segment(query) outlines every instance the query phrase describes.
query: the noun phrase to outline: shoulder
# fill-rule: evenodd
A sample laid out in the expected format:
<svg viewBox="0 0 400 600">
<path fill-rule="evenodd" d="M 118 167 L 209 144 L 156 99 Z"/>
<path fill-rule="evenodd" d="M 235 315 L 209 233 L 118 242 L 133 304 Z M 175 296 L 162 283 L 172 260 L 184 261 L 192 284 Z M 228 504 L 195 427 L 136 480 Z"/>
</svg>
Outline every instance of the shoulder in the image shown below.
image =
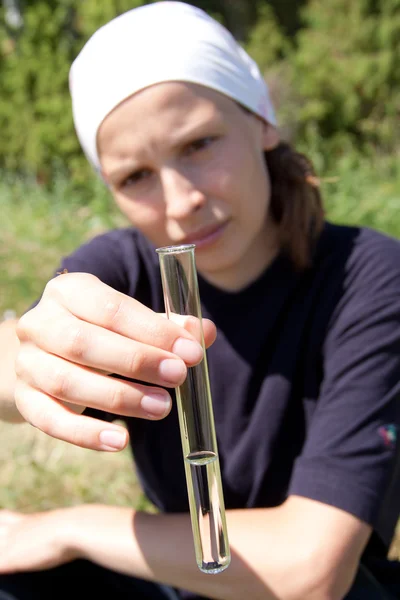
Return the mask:
<svg viewBox="0 0 400 600">
<path fill-rule="evenodd" d="M 351 227 L 327 223 L 319 244 L 316 256 L 317 264 L 321 268 L 329 268 L 336 273 L 338 279 L 341 283 L 343 293 L 348 292 L 352 294 L 359 290 L 371 294 L 379 291 L 387 293 L 391 290 L 396 290 L 400 293 L 400 240 L 391 237 L 386 234 L 367 227 Z"/>
<path fill-rule="evenodd" d="M 137 239 L 140 235 L 138 231 L 133 228 L 128 227 L 110 230 L 92 237 L 83 243 L 73 252 L 72 256 L 84 256 L 99 251 L 114 252 L 116 255 L 121 253 L 125 247 L 130 248 L 137 246 Z"/>
<path fill-rule="evenodd" d="M 385 234 L 369 228 L 357 228 L 329 225 L 324 234 L 325 251 L 320 251 L 320 262 L 331 265 L 330 269 L 325 269 L 323 279 L 329 292 L 321 297 L 325 303 L 330 303 L 331 309 L 328 321 L 324 346 L 325 352 L 337 348 L 338 343 L 343 354 L 342 344 L 346 343 L 350 349 L 347 357 L 348 361 L 350 353 L 354 356 L 364 348 L 377 355 L 384 348 L 387 353 L 389 347 L 394 360 L 398 361 L 400 342 L 400 241 Z M 329 288 L 330 276 L 334 284 Z"/>
<path fill-rule="evenodd" d="M 112 287 L 126 293 L 132 287 L 132 283 L 136 281 L 144 264 L 149 270 L 149 261 L 156 261 L 155 253 L 147 239 L 137 230 L 129 227 L 111 230 L 93 237 L 81 245 L 69 255 L 64 257 L 57 271 L 66 269 L 70 272 L 85 272 L 93 274 Z"/>
<path fill-rule="evenodd" d="M 115 229 L 96 235 L 79 246 L 68 258 L 78 261 L 81 260 L 89 260 L 97 262 L 112 261 L 118 262 L 129 258 L 134 261 L 136 255 L 150 250 L 150 244 L 138 230 L 134 228 L 128 227 Z"/>
</svg>

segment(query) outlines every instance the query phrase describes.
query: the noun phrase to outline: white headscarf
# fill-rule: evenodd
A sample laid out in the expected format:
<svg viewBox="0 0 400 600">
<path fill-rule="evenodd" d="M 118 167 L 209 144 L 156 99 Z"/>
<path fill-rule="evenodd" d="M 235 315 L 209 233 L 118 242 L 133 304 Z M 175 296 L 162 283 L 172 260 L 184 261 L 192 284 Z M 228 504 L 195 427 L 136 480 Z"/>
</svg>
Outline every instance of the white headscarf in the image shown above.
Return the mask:
<svg viewBox="0 0 400 600">
<path fill-rule="evenodd" d="M 220 92 L 235 100 L 270 123 L 275 125 L 275 117 L 267 86 L 256 64 L 225 28 L 202 10 L 182 2 L 172 1 L 163 1 L 133 9 L 113 19 L 93 34 L 72 64 L 70 72 L 70 88 L 75 128 L 82 147 L 88 159 L 96 169 L 100 170 L 96 139 L 99 127 L 104 119 L 116 106 L 136 92 L 154 84 L 169 81 L 180 81 L 200 84 Z"/>
</svg>

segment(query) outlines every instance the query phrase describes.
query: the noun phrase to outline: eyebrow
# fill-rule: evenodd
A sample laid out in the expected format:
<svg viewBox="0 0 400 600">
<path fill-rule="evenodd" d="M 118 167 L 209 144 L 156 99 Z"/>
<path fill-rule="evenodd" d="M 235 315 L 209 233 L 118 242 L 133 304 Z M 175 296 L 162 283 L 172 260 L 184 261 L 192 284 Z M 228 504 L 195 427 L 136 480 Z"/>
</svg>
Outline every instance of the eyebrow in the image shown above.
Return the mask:
<svg viewBox="0 0 400 600">
<path fill-rule="evenodd" d="M 219 114 L 214 114 L 211 118 L 194 126 L 190 126 L 180 131 L 168 144 L 168 150 L 176 150 L 195 140 L 197 136 L 203 133 L 205 128 L 214 126 L 220 123 L 218 119 Z M 128 158 L 115 169 L 108 172 L 104 172 L 104 176 L 111 179 L 117 179 L 123 175 L 145 168 L 141 163 L 146 161 L 134 161 Z"/>
<path fill-rule="evenodd" d="M 103 174 L 106 179 L 117 180 L 128 173 L 132 173 L 137 170 L 141 168 L 138 163 L 133 162 L 128 160 L 117 168 L 113 170 L 112 168 L 109 172 L 103 171 Z"/>
</svg>

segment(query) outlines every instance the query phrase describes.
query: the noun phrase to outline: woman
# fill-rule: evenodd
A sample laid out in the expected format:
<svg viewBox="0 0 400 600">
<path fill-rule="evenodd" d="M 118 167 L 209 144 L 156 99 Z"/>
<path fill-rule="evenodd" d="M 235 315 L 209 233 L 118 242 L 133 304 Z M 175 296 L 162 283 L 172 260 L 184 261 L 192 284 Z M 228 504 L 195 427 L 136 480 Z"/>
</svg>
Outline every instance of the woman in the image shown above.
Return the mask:
<svg viewBox="0 0 400 600">
<path fill-rule="evenodd" d="M 396 434 L 399 423 L 400 313 L 400 244 L 372 230 L 335 226 L 324 221 L 319 191 L 309 162 L 280 141 L 268 92 L 256 66 L 225 29 L 200 10 L 179 2 L 162 2 L 129 11 L 96 32 L 72 65 L 70 83 L 76 131 L 88 160 L 98 170 L 132 227 L 99 236 L 62 261 L 59 271 L 68 271 L 50 281 L 38 303 L 15 325 L 20 347 L 14 349 L 16 379 L 3 382 L 4 416 L 13 421 L 25 419 L 48 434 L 83 447 L 107 451 L 121 450 L 128 442 L 127 430 L 113 423 L 117 414 L 125 417 L 138 473 L 144 490 L 161 512 L 155 515 L 118 507 L 80 506 L 31 515 L 2 512 L 1 588 L 6 599 L 84 597 L 77 589 L 77 575 L 87 579 L 96 597 L 288 599 L 396 598 L 394 583 L 384 589 L 374 576 L 396 566 L 385 560 L 398 516 L 399 479 Z M 156 247 L 195 242 L 208 358 L 232 558 L 229 568 L 214 578 L 202 574 L 195 563 L 177 416 L 172 393 L 202 356 L 198 323 L 190 319 L 177 323 L 165 320 Z M 3 345 L 12 343 L 10 329 L 2 331 Z"/>
</svg>

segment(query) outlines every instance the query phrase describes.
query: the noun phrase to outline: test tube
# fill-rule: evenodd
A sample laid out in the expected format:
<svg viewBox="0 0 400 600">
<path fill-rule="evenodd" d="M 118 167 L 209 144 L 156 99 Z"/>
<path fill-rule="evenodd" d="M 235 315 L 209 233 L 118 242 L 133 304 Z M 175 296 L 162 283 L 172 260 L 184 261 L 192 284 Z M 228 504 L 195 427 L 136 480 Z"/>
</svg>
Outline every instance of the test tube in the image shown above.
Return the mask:
<svg viewBox="0 0 400 600">
<path fill-rule="evenodd" d="M 176 389 L 176 397 L 192 528 L 197 566 L 202 572 L 216 574 L 226 569 L 230 563 L 230 554 L 219 460 L 204 338 L 201 332 L 201 342 L 204 352 L 204 358 L 198 365 L 188 368 L 188 374 L 184 383 Z M 202 319 L 195 260 L 195 244 L 156 248 L 159 257 L 165 307 L 168 319 L 173 315 L 191 315 Z"/>
</svg>

